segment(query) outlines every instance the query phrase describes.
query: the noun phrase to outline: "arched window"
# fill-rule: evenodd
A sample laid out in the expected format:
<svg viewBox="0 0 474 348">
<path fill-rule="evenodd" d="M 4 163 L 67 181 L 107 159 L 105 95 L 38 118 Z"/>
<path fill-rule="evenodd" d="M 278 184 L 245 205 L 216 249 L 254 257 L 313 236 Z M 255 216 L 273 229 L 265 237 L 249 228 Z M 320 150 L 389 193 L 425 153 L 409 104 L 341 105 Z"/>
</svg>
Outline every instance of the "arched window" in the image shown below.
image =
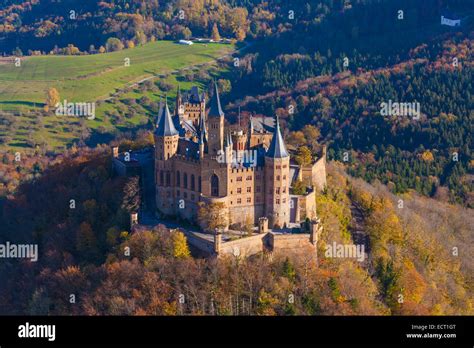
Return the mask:
<svg viewBox="0 0 474 348">
<path fill-rule="evenodd" d="M 211 195 L 215 197 L 218 197 L 219 195 L 219 179 L 217 175 L 215 174 L 213 174 L 211 178 Z"/>
<path fill-rule="evenodd" d="M 201 180 L 201 176 L 199 176 L 198 179 L 198 192 L 201 193 L 202 191 Z"/>
<path fill-rule="evenodd" d="M 195 177 L 193 173 L 191 176 L 191 190 L 195 191 Z"/>
<path fill-rule="evenodd" d="M 184 188 L 187 189 L 188 187 L 188 180 L 187 173 L 184 173 L 183 178 L 184 184 Z"/>
<path fill-rule="evenodd" d="M 180 182 L 180 171 L 177 171 L 176 174 L 176 186 L 179 187 L 180 187 L 181 183 Z"/>
</svg>

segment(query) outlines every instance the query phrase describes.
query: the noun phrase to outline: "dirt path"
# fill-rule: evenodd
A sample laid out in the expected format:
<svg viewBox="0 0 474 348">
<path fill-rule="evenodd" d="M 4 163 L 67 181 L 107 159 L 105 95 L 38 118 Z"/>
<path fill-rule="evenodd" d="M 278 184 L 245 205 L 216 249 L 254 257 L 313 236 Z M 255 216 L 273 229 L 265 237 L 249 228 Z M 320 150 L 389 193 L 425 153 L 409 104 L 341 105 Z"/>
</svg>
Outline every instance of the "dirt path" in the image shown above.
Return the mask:
<svg viewBox="0 0 474 348">
<path fill-rule="evenodd" d="M 353 201 L 350 207 L 352 218 L 349 228 L 354 244 L 359 245 L 364 245 L 364 248 L 366 256 L 364 260 L 361 264 L 364 269 L 369 269 L 370 265 L 370 243 L 368 234 L 366 230 L 365 221 L 364 215 L 362 209 Z"/>
</svg>

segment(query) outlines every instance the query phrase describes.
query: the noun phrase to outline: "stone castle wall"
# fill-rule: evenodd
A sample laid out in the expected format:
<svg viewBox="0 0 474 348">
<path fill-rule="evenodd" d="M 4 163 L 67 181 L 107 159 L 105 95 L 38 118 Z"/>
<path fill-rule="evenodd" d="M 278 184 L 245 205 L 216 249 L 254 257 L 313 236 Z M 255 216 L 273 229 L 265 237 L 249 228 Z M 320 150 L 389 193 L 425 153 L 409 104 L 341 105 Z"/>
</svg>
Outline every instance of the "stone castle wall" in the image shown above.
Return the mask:
<svg viewBox="0 0 474 348">
<path fill-rule="evenodd" d="M 304 250 L 304 248 L 311 248 L 316 251 L 315 247 L 310 243 L 310 234 L 281 234 L 269 233 L 269 237 L 268 241 L 270 249 L 274 252 L 286 252 L 292 250 Z"/>
<path fill-rule="evenodd" d="M 277 234 L 270 232 L 225 242 L 221 241 L 217 252 L 215 242 L 198 236 L 195 233 L 183 230 L 182 232 L 186 235 L 187 240 L 190 246 L 198 250 L 201 255 L 208 257 L 223 257 L 228 256 L 241 257 L 245 258 L 266 251 L 276 253 L 299 253 L 303 252 L 308 253 L 316 253 L 316 247 L 310 243 L 310 234 Z"/>
<path fill-rule="evenodd" d="M 215 255 L 214 244 L 214 243 L 206 239 L 202 238 L 191 232 L 185 230 L 181 230 L 185 235 L 187 239 L 187 242 L 193 247 L 197 249 L 205 256 L 211 256 Z"/>
<path fill-rule="evenodd" d="M 265 241 L 267 234 L 261 234 L 222 243 L 219 253 L 220 256 L 227 255 L 232 255 L 242 257 L 247 257 L 264 251 L 265 245 Z"/>
<path fill-rule="evenodd" d="M 322 191 L 325 187 L 327 183 L 326 180 L 326 158 L 322 157 L 313 165 L 312 170 L 312 180 L 316 188 L 317 188 Z"/>
<path fill-rule="evenodd" d="M 300 216 L 300 221 L 303 221 L 308 218 L 312 220 L 316 218 L 316 193 L 313 189 L 312 191 L 308 193 L 309 194 L 303 196 L 299 196 L 298 202 L 299 206 Z"/>
</svg>

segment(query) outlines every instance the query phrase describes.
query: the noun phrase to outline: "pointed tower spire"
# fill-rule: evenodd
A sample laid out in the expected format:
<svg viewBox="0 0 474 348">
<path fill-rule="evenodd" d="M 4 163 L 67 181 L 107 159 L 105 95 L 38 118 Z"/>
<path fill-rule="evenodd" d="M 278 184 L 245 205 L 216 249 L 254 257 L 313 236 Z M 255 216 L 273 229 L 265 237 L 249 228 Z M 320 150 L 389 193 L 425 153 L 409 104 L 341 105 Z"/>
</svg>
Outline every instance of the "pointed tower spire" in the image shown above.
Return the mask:
<svg viewBox="0 0 474 348">
<path fill-rule="evenodd" d="M 180 85 L 178 82 L 178 84 L 176 97 L 175 108 L 175 115 L 179 115 L 180 114 L 180 110 L 182 103 L 182 99 Z"/>
<path fill-rule="evenodd" d="M 224 143 L 224 148 L 227 148 L 229 145 L 229 134 L 227 131 L 225 136 Z"/>
<path fill-rule="evenodd" d="M 159 119 L 155 133 L 155 135 L 160 136 L 172 136 L 177 135 L 179 134 L 174 125 L 169 109 L 167 102 L 167 97 L 165 97 L 165 103 L 164 107 L 161 108 L 161 112 L 159 116 Z"/>
<path fill-rule="evenodd" d="M 163 104 L 162 97 L 160 94 L 159 110 L 157 116 L 155 120 L 155 127 L 157 128 L 160 121 L 160 119 L 163 109 Z"/>
<path fill-rule="evenodd" d="M 206 142 L 207 142 L 207 132 L 204 117 L 204 115 L 203 114 L 200 118 L 199 130 L 200 134 L 200 139 L 199 141 L 203 143 Z"/>
<path fill-rule="evenodd" d="M 226 135 L 224 141 L 224 147 L 228 147 L 228 146 L 232 147 L 233 145 L 231 132 L 229 131 L 230 132 L 226 132 Z"/>
<path fill-rule="evenodd" d="M 240 130 L 241 122 L 241 109 L 239 105 L 238 110 L 238 124 Z"/>
<path fill-rule="evenodd" d="M 267 157 L 276 158 L 284 158 L 289 157 L 281 132 L 279 123 L 279 119 L 277 115 L 276 117 L 276 124 L 275 131 L 272 138 L 270 146 L 266 154 Z"/>
<path fill-rule="evenodd" d="M 211 100 L 210 110 L 209 110 L 207 119 L 209 130 L 208 150 L 211 155 L 218 155 L 219 151 L 223 150 L 225 136 L 224 131 L 224 112 L 222 111 L 219 94 L 217 85 L 214 80 L 214 85 L 215 91 L 213 96 Z"/>
<path fill-rule="evenodd" d="M 249 136 L 253 134 L 254 130 L 253 118 L 252 114 L 250 114 L 249 121 Z"/>
<path fill-rule="evenodd" d="M 210 108 L 208 116 L 211 117 L 224 117 L 224 113 L 222 110 L 221 105 L 218 88 L 217 84 L 214 80 L 214 93 L 211 100 L 210 104 Z"/>
</svg>

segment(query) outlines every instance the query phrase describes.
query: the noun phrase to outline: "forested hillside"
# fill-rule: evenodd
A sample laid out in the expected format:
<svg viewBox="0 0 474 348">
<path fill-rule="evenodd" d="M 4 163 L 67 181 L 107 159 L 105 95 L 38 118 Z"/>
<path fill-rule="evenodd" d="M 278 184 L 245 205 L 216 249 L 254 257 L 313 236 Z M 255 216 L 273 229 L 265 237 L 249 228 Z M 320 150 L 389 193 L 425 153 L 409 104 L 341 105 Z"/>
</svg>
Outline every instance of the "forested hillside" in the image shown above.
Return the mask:
<svg viewBox="0 0 474 348">
<path fill-rule="evenodd" d="M 230 114 L 240 105 L 243 111 L 271 115 L 278 113 L 290 130 L 297 131 L 310 122 L 321 130 L 321 142 L 329 143 L 329 157 L 346 161 L 350 173 L 370 181 L 378 178 L 398 194 L 413 188 L 423 194 L 473 207 L 471 150 L 472 140 L 472 39 L 474 5 L 468 0 L 444 1 L 433 0 L 411 1 L 340 0 L 304 1 L 215 1 L 211 0 L 135 1 L 117 1 L 107 0 L 83 4 L 76 0 L 53 2 L 48 0 L 8 1 L 0 10 L 0 31 L 4 53 L 9 54 L 18 46 L 24 54 L 52 53 L 69 54 L 97 53 L 116 49 L 110 45 L 110 38 L 119 38 L 114 44 L 129 48 L 153 40 L 187 38 L 192 36 L 223 37 L 249 41 L 250 46 L 237 65 L 230 66 L 222 75 L 230 91 L 224 97 L 225 104 L 231 101 Z M 420 103 L 421 119 L 417 121 L 383 117 L 379 114 L 380 104 L 389 100 Z M 440 25 L 440 15 L 448 7 L 463 18 L 462 26 L 455 29 Z M 60 48 L 68 45 L 79 46 L 77 50 Z M 115 111 L 109 116 L 104 114 L 104 119 L 117 117 Z M 81 9 L 74 12 L 74 20 L 68 15 L 75 9 Z M 126 113 L 135 113 L 125 104 Z"/>
<path fill-rule="evenodd" d="M 37 263 L 9 261 L 0 263 L 0 313 L 58 315 L 204 315 L 473 315 L 472 212 L 474 205 L 472 143 L 474 56 L 474 3 L 470 0 L 268 0 L 114 0 L 92 1 L 66 0 L 4 0 L 0 7 L 0 50 L 2 55 L 39 55 L 24 59 L 59 72 L 49 59 L 73 58 L 96 63 L 131 52 L 159 51 L 170 64 L 162 74 L 146 61 L 133 69 L 152 70 L 158 79 L 131 87 L 113 83 L 114 96 L 100 102 L 93 133 L 84 119 L 62 125 L 52 113 L 2 116 L 1 143 L 15 144 L 21 149 L 0 154 L 0 241 L 38 243 L 42 257 Z M 218 262 L 191 257 L 184 234 L 161 227 L 130 235 L 129 213 L 136 210 L 140 198 L 137 178 L 120 178 L 111 174 L 110 145 L 94 145 L 114 139 L 113 144 L 121 142 L 121 150 L 141 148 L 154 142 L 151 130 L 164 93 L 170 98 L 178 82 L 183 90 L 197 84 L 205 91 L 215 77 L 219 84 L 227 122 L 232 123 L 241 109 L 244 122 L 250 116 L 279 116 L 288 147 L 311 159 L 324 144 L 328 146 L 328 185 L 316 198 L 317 213 L 324 228 L 319 245 L 317 266 L 308 255 L 259 255 L 245 260 L 231 257 Z M 192 37 L 227 38 L 245 43 L 245 50 L 207 70 L 200 66 L 174 71 L 179 61 L 192 58 L 190 54 L 175 55 L 153 48 L 166 46 L 175 53 L 190 47 L 154 41 Z M 362 263 L 350 258 L 325 257 L 326 245 L 358 243 L 354 231 L 359 223 L 369 257 Z M 419 105 L 419 115 L 384 115 L 381 106 L 390 101 Z M 77 143 L 53 153 L 51 140 L 34 140 L 34 129 L 49 130 L 63 141 L 75 138 Z M 447 8 L 460 14 L 463 26 L 453 28 L 440 25 L 440 14 Z M 105 83 L 101 70 L 111 71 L 104 65 L 87 74 Z M 34 102 L 39 100 L 50 84 L 38 87 Z M 65 81 L 75 86 L 85 82 L 78 75 Z M 89 98 L 94 92 L 93 83 L 80 90 Z M 212 44 L 200 43 L 206 53 L 201 56 L 209 58 Z M 20 141 L 10 138 L 17 128 L 23 133 Z M 107 133 L 106 125 L 117 127 L 117 132 Z M 149 57 L 162 70 L 165 63 Z M 71 292 L 78 298 L 74 305 L 69 302 Z M 13 94 L 5 103 L 19 102 Z M 35 86 L 25 78 L 25 89 Z M 139 141 L 123 140 L 125 134 Z M 12 68 L 10 81 L 17 82 Z M 130 256 L 122 251 L 131 245 Z M 14 61 L 7 56 L 0 63 Z M 133 77 L 142 78 L 143 70 Z"/>
<path fill-rule="evenodd" d="M 346 162 L 350 173 L 364 178 L 370 182 L 377 178 L 387 184 L 396 193 L 403 193 L 410 189 L 448 201 L 473 206 L 472 160 L 471 149 L 472 145 L 473 89 L 472 81 L 473 51 L 472 19 L 468 14 L 474 10 L 467 2 L 458 2 L 459 8 L 465 8 L 466 18 L 458 30 L 448 30 L 439 24 L 438 6 L 425 7 L 427 1 L 406 4 L 412 11 L 404 11 L 405 19 L 401 21 L 396 15 L 399 4 L 386 1 L 373 6 L 361 4 L 343 13 L 333 13 L 317 24 L 297 23 L 293 29 L 275 35 L 274 40 L 265 40 L 251 48 L 256 52 L 247 54 L 242 60 L 241 67 L 232 71 L 233 92 L 239 98 L 234 105 L 246 110 L 261 114 L 279 114 L 293 132 L 287 140 L 292 141 L 305 124 L 313 124 L 321 130 L 321 140 L 330 144 L 329 157 Z M 388 117 L 381 115 L 381 104 L 389 101 L 419 103 L 421 116 L 418 120 L 405 117 Z M 305 145 L 302 137 L 294 146 Z M 375 21 L 361 20 L 374 15 Z M 255 92 L 248 97 L 248 90 Z"/>
<path fill-rule="evenodd" d="M 318 213 L 325 225 L 319 246 L 317 267 L 309 253 L 267 256 L 259 255 L 247 260 L 231 257 L 219 261 L 191 258 L 183 234 L 158 227 L 151 231 L 128 234 L 127 217 L 136 202 L 136 181 L 111 177 L 109 149 L 104 147 L 91 151 L 72 151 L 41 178 L 20 188 L 17 196 L 0 206 L 0 223 L 8 232 L 0 237 L 0 242 L 28 240 L 38 244 L 42 255 L 37 263 L 9 261 L 0 263 L 0 312 L 4 314 L 85 315 L 343 315 L 472 314 L 472 260 L 468 257 L 472 243 L 470 232 L 473 220 L 462 208 L 413 195 L 403 197 L 405 204 L 401 210 L 397 200 L 383 185 L 372 186 L 348 177 L 339 165 L 330 164 L 328 189 L 317 197 Z M 325 257 L 325 246 L 334 243 L 352 243 L 353 217 L 351 208 L 355 204 L 362 210 L 366 232 L 370 240 L 367 262 L 359 263 L 356 259 Z M 70 294 L 75 294 L 76 302 L 70 303 Z M 124 253 L 125 247 L 130 247 L 131 255 Z M 71 196 L 75 201 L 75 207 L 71 208 Z M 182 296 L 186 299 L 185 303 L 179 303 Z"/>
<path fill-rule="evenodd" d="M 105 44 L 108 37 L 117 37 L 124 41 L 132 40 L 141 43 L 154 39 L 172 39 L 194 36 L 214 37 L 216 30 L 221 36 L 243 40 L 248 36 L 253 39 L 272 38 L 265 41 L 266 50 L 262 52 L 261 66 L 279 54 L 301 50 L 313 53 L 317 50 L 325 53 L 330 45 L 336 56 L 342 51 L 351 52 L 356 47 L 376 53 L 373 57 L 363 57 L 375 65 L 380 59 L 373 48 L 378 47 L 395 52 L 401 46 L 417 40 L 425 34 L 417 29 L 421 26 L 428 26 L 436 23 L 441 9 L 449 3 L 445 0 L 400 1 L 356 0 L 289 1 L 275 0 L 270 1 L 250 0 L 199 0 L 141 1 L 109 0 L 84 2 L 79 0 L 56 1 L 52 0 L 7 0 L 0 9 L 0 37 L 4 39 L 0 48 L 5 54 L 18 53 L 17 47 L 24 53 L 38 51 L 49 52 L 56 46 L 61 48 L 71 44 L 83 51 L 91 51 L 91 44 L 97 49 Z M 468 7 L 469 1 L 463 0 L 449 1 L 450 6 L 463 9 Z M 403 9 L 405 19 L 397 22 L 397 13 Z M 398 33 L 400 29 L 411 34 L 402 38 Z M 361 45 L 365 38 L 371 36 L 371 41 Z M 388 34 L 390 39 L 388 46 L 384 34 Z"/>
</svg>

